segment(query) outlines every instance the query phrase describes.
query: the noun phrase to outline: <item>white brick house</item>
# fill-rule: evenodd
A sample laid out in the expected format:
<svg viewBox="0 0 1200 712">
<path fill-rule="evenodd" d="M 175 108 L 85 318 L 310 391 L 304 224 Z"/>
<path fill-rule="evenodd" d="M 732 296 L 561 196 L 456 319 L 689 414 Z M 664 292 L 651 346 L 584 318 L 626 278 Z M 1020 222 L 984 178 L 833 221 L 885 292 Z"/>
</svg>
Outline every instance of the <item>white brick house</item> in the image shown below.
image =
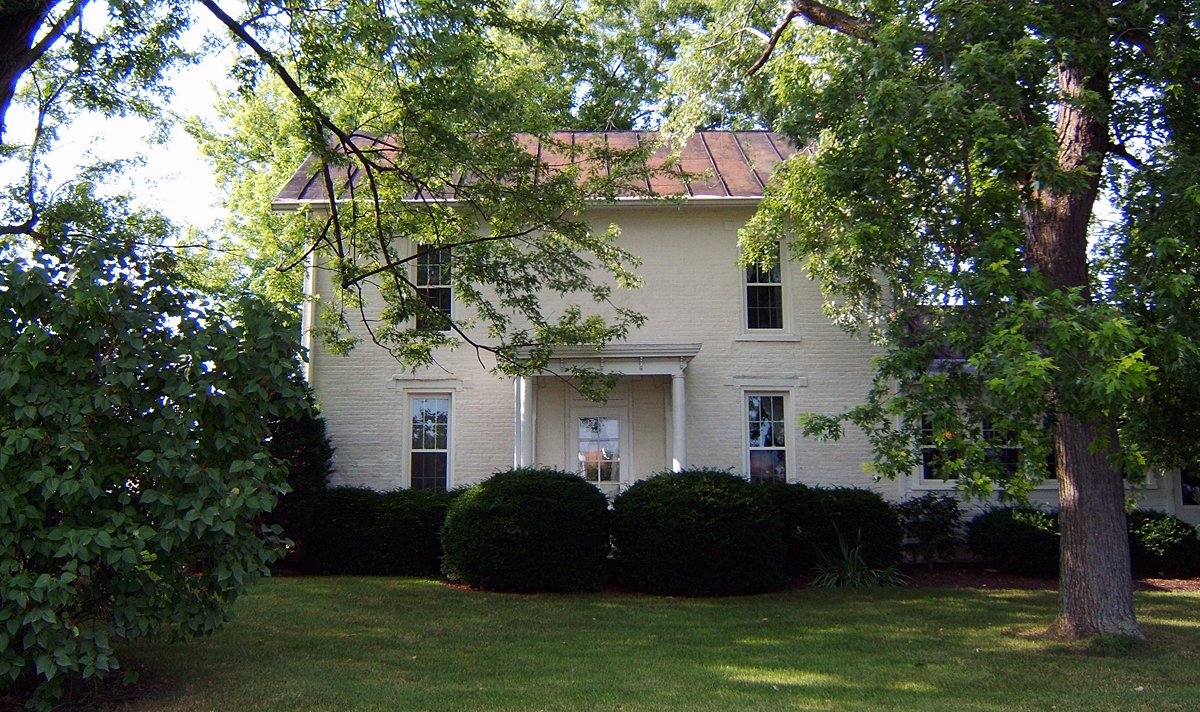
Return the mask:
<svg viewBox="0 0 1200 712">
<path fill-rule="evenodd" d="M 840 331 L 821 313 L 822 296 L 797 263 L 782 259 L 779 269 L 768 272 L 738 265 L 737 232 L 753 214 L 774 164 L 793 151 L 782 137 L 764 132 L 698 132 L 681 155 L 682 169 L 709 177 L 685 186 L 664 177 L 649 187 L 659 193 L 688 195 L 681 204 L 635 199 L 594 205 L 587 216 L 600 230 L 615 222 L 621 229 L 620 245 L 641 259 L 641 289 L 613 292 L 613 303 L 645 314 L 648 322 L 624 342 L 611 344 L 600 353 L 584 348 L 559 349 L 547 374 L 504 380 L 491 375 L 471 348 L 438 352 L 437 365 L 414 374 L 400 367 L 388 353 L 367 343 L 346 356 L 333 356 L 319 343 L 311 343 L 309 377 L 336 449 L 333 483 L 382 489 L 461 486 L 514 466 L 537 465 L 579 472 L 610 492 L 658 472 L 696 465 L 814 485 L 871 487 L 894 500 L 953 486 L 918 472 L 896 481 L 874 482 L 862 466 L 872 459 L 867 438 L 852 430 L 838 443 L 802 439 L 795 418 L 801 412 L 835 413 L 862 401 L 870 382 L 873 347 Z M 1200 521 L 1200 489 L 1183 493 L 1179 473 L 1169 473 L 1139 492 L 1146 505 L 1167 510 L 1194 523 Z M 586 401 L 561 376 L 565 368 L 582 362 L 623 376 L 605 405 Z M 324 201 L 322 185 L 303 166 L 272 205 L 281 212 Z M 311 265 L 308 292 L 319 295 L 332 293 L 329 272 Z M 1055 498 L 1053 482 L 1037 493 L 1048 502 Z M 308 308 L 304 326 L 307 334 L 314 312 Z M 611 134 L 610 138 L 628 141 L 632 134 Z"/>
</svg>

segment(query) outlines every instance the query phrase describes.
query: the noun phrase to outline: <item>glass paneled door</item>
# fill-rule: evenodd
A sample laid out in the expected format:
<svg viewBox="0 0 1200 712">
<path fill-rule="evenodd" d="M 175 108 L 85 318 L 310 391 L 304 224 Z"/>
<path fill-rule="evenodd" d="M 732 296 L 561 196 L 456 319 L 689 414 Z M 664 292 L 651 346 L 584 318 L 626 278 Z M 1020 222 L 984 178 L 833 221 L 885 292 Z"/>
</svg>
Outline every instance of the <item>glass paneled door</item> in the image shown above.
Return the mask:
<svg viewBox="0 0 1200 712">
<path fill-rule="evenodd" d="M 579 472 L 585 479 L 595 484 L 607 494 L 619 490 L 622 474 L 621 418 L 617 417 L 590 415 L 576 418 L 577 433 Z"/>
</svg>

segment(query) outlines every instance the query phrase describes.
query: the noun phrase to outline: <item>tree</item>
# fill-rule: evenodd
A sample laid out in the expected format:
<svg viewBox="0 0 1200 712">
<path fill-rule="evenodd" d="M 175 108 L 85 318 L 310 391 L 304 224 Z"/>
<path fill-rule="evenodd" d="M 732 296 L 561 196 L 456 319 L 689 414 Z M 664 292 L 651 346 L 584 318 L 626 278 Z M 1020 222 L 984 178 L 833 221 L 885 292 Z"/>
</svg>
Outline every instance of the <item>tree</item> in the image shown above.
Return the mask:
<svg viewBox="0 0 1200 712">
<path fill-rule="evenodd" d="M 81 191 L 71 200 L 44 210 L 40 228 L 59 237 L 32 250 L 6 248 L 0 281 L 0 565 L 0 690 L 20 679 L 40 678 L 39 701 L 61 693 L 65 682 L 101 676 L 117 667 L 113 642 L 134 637 L 182 637 L 212 632 L 230 617 L 226 607 L 283 552 L 278 531 L 261 523 L 286 487 L 287 469 L 269 453 L 268 422 L 298 417 L 304 401 L 294 339 L 270 307 L 249 298 L 231 308 L 174 285 L 172 259 L 164 252 L 144 253 L 130 245 L 162 227 L 161 219 L 114 204 L 97 202 Z"/>
<path fill-rule="evenodd" d="M 1020 497 L 1047 475 L 1050 452 L 1057 473 L 1063 535 L 1060 614 L 1051 632 L 1070 639 L 1104 633 L 1141 637 L 1133 606 L 1122 480 L 1143 478 L 1147 462 L 1179 461 L 1197 432 L 1166 438 L 1164 425 L 1186 410 L 1193 425 L 1195 408 L 1172 393 L 1176 386 L 1196 383 L 1196 132 L 1200 40 L 1195 3 L 881 2 L 866 0 L 834 6 L 806 0 L 792 0 L 779 20 L 757 3 L 720 2 L 707 37 L 681 54 L 679 82 L 697 97 L 672 119 L 686 130 L 746 80 L 721 68 L 768 74 L 779 113 L 773 124 L 809 147 L 784 166 L 755 220 L 742 235 L 748 259 L 770 259 L 772 244 L 783 239 L 825 291 L 827 312 L 847 329 L 868 334 L 884 348 L 866 404 L 841 414 L 808 416 L 805 433 L 837 438 L 848 421 L 864 428 L 876 448 L 875 471 L 891 477 L 913 471 L 922 446 L 938 448 L 945 472 L 972 494 Z M 1103 190 L 1121 215 L 1115 225 L 1093 222 L 1094 207 Z M 1015 469 L 997 453 L 1020 448 Z M 1100 246 L 1089 254 L 1089 233 Z"/>
<path fill-rule="evenodd" d="M 8 334 L 0 384 L 8 397 L 0 413 L 3 522 L 0 680 L 40 674 L 45 695 L 63 678 L 94 677 L 115 666 L 109 639 L 152 634 L 200 634 L 215 629 L 246 578 L 260 573 L 277 552 L 275 530 L 259 526 L 282 489 L 282 472 L 268 455 L 265 422 L 286 420 L 303 393 L 295 384 L 291 345 L 278 328 L 289 320 L 245 303 L 234 312 L 190 289 L 171 252 L 179 234 L 157 216 L 129 210 L 124 198 L 100 198 L 93 188 L 113 166 L 95 166 L 65 180 L 48 174 L 42 156 L 84 110 L 166 119 L 156 101 L 170 93 L 163 72 L 189 57 L 177 40 L 196 8 L 176 0 L 107 0 L 105 22 L 82 15 L 87 1 L 28 0 L 3 5 L 0 17 L 0 160 L 24 162 L 23 175 L 3 193 L 4 331 Z M 336 349 L 351 347 L 343 332 L 368 293 L 383 297 L 383 321 L 369 324 L 371 338 L 412 369 L 432 362 L 435 349 L 466 343 L 494 356 L 499 370 L 535 369 L 558 343 L 600 343 L 624 335 L 641 317 L 620 309 L 610 322 L 574 304 L 546 312 L 535 295 L 548 291 L 603 302 L 614 285 L 592 277 L 598 265 L 622 285 L 634 285 L 633 257 L 615 246 L 616 227 L 598 235 L 579 215 L 588 200 L 627 193 L 626 182 L 640 178 L 647 146 L 572 145 L 554 140 L 563 104 L 542 102 L 553 91 L 574 101 L 573 77 L 598 76 L 587 61 L 550 83 L 513 51 L 547 59 L 580 49 L 572 33 L 579 15 L 501 1 L 256 3 L 237 19 L 212 0 L 199 4 L 226 26 L 244 52 L 235 70 L 247 95 L 269 75 L 290 95 L 292 126 L 328 192 L 324 211 L 304 212 L 282 244 L 292 251 L 283 266 L 298 266 L 315 253 L 336 273 L 340 302 L 328 315 L 327 336 Z M 472 323 L 443 313 L 427 302 L 408 271 L 418 254 L 452 249 L 454 292 L 477 313 Z M 5 120 L 13 101 L 29 106 L 39 119 L 32 135 L 13 142 Z M 525 149 L 531 135 L 567 163 L 552 169 Z M 245 265 L 234 264 L 223 285 L 245 285 Z M 613 168 L 601 176 L 582 169 L 598 159 Z M 630 74 L 604 64 L 619 85 Z"/>
</svg>

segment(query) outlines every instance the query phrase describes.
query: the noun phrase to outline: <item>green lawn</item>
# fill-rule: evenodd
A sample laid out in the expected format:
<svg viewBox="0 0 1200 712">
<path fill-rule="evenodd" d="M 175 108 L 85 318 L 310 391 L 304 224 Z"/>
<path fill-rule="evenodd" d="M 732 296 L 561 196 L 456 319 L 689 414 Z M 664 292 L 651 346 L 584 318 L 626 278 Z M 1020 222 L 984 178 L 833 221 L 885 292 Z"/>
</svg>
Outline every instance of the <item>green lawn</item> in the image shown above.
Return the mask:
<svg viewBox="0 0 1200 712">
<path fill-rule="evenodd" d="M 124 661 L 166 684 L 161 692 L 132 705 L 138 711 L 167 710 L 648 710 L 943 710 L 954 712 L 993 710 L 1199 710 L 1200 702 L 1200 594 L 1139 593 L 1139 615 L 1154 646 L 1146 650 L 1105 655 L 1023 636 L 1046 627 L 1056 606 L 1053 592 L 905 589 L 862 592 L 806 589 L 761 596 L 723 599 L 679 599 L 614 594 L 518 596 L 458 590 L 428 579 L 285 578 L 260 582 L 235 608 L 239 618 L 215 637 L 177 645 L 141 644 L 123 649 Z"/>
</svg>

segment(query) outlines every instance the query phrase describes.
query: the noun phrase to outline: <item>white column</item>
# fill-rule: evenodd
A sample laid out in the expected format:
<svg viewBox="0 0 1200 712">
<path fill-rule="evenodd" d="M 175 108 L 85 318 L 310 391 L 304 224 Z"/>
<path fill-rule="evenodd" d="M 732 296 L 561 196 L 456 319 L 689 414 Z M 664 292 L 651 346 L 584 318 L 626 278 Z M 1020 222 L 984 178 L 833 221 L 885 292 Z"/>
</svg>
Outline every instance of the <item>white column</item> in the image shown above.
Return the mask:
<svg viewBox="0 0 1200 712">
<path fill-rule="evenodd" d="M 517 413 L 518 425 L 517 430 L 516 467 L 529 467 L 533 465 L 533 435 L 534 427 L 533 420 L 534 396 L 531 377 L 519 377 L 516 384 L 517 396 Z"/>
<path fill-rule="evenodd" d="M 684 372 L 672 375 L 671 390 L 672 420 L 672 463 L 671 468 L 673 472 L 681 472 L 686 466 L 686 406 Z"/>
</svg>

